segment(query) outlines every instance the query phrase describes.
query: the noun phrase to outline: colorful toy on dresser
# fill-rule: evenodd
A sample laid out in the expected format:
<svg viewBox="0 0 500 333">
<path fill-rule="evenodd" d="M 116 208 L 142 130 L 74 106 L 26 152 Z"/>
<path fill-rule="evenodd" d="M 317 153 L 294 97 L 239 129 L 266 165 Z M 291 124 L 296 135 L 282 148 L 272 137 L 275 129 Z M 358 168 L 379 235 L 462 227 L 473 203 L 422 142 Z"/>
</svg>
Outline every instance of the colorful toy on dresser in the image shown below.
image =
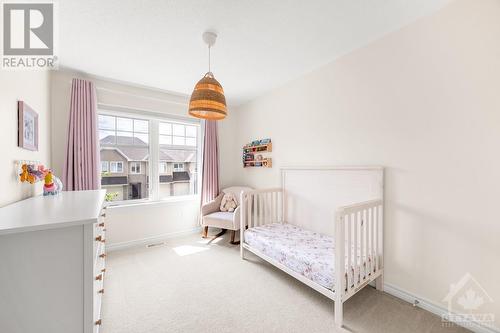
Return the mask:
<svg viewBox="0 0 500 333">
<path fill-rule="evenodd" d="M 39 165 L 37 168 L 35 165 L 26 164 L 22 164 L 22 171 L 20 175 L 20 181 L 23 182 L 27 181 L 31 184 L 33 184 L 44 179 L 44 178 L 48 171 L 43 165 Z"/>
<path fill-rule="evenodd" d="M 44 181 L 43 194 L 44 196 L 51 195 L 56 195 L 61 192 L 63 187 L 62 183 L 59 178 L 58 178 L 54 176 L 53 175 L 51 171 L 49 171 L 45 176 Z"/>
<path fill-rule="evenodd" d="M 20 181 L 23 182 L 28 182 L 31 184 L 33 184 L 44 179 L 45 176 L 49 170 L 45 169 L 46 168 L 42 165 L 38 165 L 38 166 L 31 164 L 22 164 L 20 177 Z"/>
<path fill-rule="evenodd" d="M 21 173 L 19 174 L 19 178 L 21 182 L 27 182 L 31 184 L 35 184 L 35 183 L 44 180 L 43 193 L 45 195 L 55 195 L 61 192 L 63 188 L 62 182 L 57 177 L 52 174 L 51 170 L 47 169 L 42 165 L 37 166 L 33 164 L 22 164 L 21 169 Z"/>
</svg>

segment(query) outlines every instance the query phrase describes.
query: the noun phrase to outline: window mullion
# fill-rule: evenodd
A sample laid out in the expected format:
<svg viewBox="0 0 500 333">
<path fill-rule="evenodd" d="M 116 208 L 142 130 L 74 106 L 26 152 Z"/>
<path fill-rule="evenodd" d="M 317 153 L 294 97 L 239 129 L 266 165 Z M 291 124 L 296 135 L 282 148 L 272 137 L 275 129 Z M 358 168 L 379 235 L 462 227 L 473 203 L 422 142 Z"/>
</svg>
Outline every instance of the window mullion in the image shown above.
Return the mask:
<svg viewBox="0 0 500 333">
<path fill-rule="evenodd" d="M 150 141 L 149 150 L 150 151 L 149 158 L 150 165 L 149 168 L 150 174 L 149 181 L 151 189 L 150 194 L 152 200 L 159 200 L 159 121 L 155 119 L 150 120 L 150 127 L 149 136 L 150 134 L 149 143 Z"/>
</svg>

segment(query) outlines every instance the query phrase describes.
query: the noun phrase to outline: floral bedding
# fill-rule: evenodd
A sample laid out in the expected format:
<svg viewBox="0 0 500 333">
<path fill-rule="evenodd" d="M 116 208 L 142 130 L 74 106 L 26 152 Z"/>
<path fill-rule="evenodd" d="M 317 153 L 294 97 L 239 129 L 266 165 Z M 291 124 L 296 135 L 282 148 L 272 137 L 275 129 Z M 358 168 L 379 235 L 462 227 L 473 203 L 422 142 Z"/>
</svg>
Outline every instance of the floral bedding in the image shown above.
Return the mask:
<svg viewBox="0 0 500 333">
<path fill-rule="evenodd" d="M 307 230 L 301 228 L 287 223 L 272 223 L 246 230 L 244 235 L 245 243 L 262 253 L 276 260 L 296 272 L 330 290 L 334 290 L 335 281 L 334 266 L 334 238 Z M 353 272 L 352 267 L 350 273 L 352 278 Z M 358 253 L 358 266 L 359 264 L 359 251 Z"/>
</svg>

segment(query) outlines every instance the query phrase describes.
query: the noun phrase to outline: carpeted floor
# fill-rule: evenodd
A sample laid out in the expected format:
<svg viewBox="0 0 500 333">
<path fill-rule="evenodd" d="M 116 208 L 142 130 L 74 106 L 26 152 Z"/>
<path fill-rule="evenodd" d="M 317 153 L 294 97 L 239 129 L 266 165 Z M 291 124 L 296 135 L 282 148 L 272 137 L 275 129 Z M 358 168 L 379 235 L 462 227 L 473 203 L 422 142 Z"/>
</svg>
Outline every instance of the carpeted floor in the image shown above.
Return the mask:
<svg viewBox="0 0 500 333">
<path fill-rule="evenodd" d="M 239 247 L 228 244 L 227 236 L 209 244 L 198 235 L 185 237 L 166 241 L 165 244 L 149 248 L 144 247 L 112 252 L 108 254 L 102 315 L 103 320 L 102 333 L 112 333 L 221 332 L 281 332 L 292 333 L 333 332 L 333 302 L 277 269 L 248 253 L 245 261 L 240 260 Z M 439 317 L 367 286 L 344 304 L 345 327 L 352 332 L 374 332 L 393 333 L 416 332 L 420 333 L 443 332 L 469 332 L 459 327 L 444 327 Z"/>
</svg>

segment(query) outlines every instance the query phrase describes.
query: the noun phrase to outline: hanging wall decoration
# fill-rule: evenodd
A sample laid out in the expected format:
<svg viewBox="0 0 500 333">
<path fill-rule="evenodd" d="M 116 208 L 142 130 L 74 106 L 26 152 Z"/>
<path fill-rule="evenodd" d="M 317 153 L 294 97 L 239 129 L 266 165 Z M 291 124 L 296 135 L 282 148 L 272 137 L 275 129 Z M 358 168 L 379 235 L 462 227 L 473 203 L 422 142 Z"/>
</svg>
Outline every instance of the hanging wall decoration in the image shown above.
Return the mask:
<svg viewBox="0 0 500 333">
<path fill-rule="evenodd" d="M 38 114 L 30 107 L 23 101 L 18 101 L 18 146 L 22 148 L 34 151 L 38 151 Z"/>
</svg>

